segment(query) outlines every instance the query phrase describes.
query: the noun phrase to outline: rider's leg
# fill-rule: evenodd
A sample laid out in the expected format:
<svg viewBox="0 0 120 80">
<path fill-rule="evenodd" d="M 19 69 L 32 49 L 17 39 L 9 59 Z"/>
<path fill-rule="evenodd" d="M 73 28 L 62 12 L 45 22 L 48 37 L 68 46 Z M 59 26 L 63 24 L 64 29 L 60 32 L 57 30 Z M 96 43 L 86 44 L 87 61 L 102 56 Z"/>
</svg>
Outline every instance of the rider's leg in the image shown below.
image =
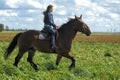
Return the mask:
<svg viewBox="0 0 120 80">
<path fill-rule="evenodd" d="M 45 30 L 46 30 L 51 34 L 51 38 L 50 43 L 51 41 L 51 47 L 52 49 L 56 48 L 55 41 L 55 34 L 56 36 L 55 31 L 52 27 L 46 27 Z"/>
</svg>

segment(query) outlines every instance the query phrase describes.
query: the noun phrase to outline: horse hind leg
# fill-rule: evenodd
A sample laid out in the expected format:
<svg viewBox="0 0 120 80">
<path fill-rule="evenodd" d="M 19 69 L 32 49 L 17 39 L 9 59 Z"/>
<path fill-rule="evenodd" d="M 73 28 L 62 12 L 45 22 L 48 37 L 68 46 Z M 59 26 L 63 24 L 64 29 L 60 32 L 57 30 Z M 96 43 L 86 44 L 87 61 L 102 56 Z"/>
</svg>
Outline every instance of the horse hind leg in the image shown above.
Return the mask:
<svg viewBox="0 0 120 80">
<path fill-rule="evenodd" d="M 15 59 L 15 61 L 13 65 L 17 67 L 19 62 L 23 55 L 26 51 L 22 50 L 19 50 L 19 52 Z"/>
<path fill-rule="evenodd" d="M 35 49 L 34 48 L 30 48 L 28 51 L 28 56 L 27 60 L 30 64 L 35 70 L 36 71 L 38 71 L 38 69 L 37 65 L 33 62 L 33 58 L 35 53 Z"/>
</svg>

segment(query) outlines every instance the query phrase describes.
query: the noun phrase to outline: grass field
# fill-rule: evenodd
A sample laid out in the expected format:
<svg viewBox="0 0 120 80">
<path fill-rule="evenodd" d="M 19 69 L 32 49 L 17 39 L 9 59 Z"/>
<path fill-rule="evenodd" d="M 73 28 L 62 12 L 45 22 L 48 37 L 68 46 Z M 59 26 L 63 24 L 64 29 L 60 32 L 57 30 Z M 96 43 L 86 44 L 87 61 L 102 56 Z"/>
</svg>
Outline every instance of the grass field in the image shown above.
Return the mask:
<svg viewBox="0 0 120 80">
<path fill-rule="evenodd" d="M 93 34 L 89 37 L 84 36 L 86 35 L 78 34 L 76 37 L 73 42 L 73 47 L 72 45 L 71 53 L 75 56 L 76 62 L 76 68 L 71 71 L 68 71 L 68 66 L 69 66 L 71 61 L 65 58 L 62 58 L 62 59 L 59 66 L 57 66 L 55 65 L 56 55 L 54 54 L 48 55 L 50 54 L 43 54 L 40 52 L 36 52 L 36 54 L 34 58 L 34 62 L 38 64 L 39 70 L 38 72 L 35 72 L 26 59 L 27 57 L 27 53 L 24 55 L 19 64 L 18 68 L 17 68 L 12 65 L 17 54 L 17 49 L 14 50 L 14 51 L 7 61 L 4 60 L 3 55 L 5 51 L 5 47 L 6 48 L 13 37 L 17 32 L 4 32 L 0 33 L 0 80 L 120 80 L 120 35 L 118 34 Z"/>
</svg>

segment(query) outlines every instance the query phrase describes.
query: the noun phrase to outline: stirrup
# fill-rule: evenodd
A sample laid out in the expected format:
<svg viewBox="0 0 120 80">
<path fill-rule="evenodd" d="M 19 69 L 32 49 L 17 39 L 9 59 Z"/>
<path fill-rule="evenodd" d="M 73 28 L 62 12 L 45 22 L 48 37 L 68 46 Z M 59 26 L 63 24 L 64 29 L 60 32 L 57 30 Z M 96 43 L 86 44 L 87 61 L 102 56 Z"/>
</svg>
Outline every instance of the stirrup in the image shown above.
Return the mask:
<svg viewBox="0 0 120 80">
<path fill-rule="evenodd" d="M 51 48 L 53 49 L 57 49 L 57 46 L 56 45 L 52 45 Z"/>
</svg>

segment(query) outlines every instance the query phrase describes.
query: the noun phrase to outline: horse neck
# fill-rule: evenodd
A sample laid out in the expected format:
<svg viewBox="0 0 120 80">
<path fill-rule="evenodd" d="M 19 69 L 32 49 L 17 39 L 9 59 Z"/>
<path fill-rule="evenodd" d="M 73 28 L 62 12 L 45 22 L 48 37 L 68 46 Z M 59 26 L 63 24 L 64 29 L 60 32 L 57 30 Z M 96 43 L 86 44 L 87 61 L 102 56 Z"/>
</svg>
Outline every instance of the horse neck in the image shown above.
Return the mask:
<svg viewBox="0 0 120 80">
<path fill-rule="evenodd" d="M 59 37 L 63 39 L 64 40 L 66 40 L 72 42 L 72 41 L 74 38 L 77 32 L 78 31 L 76 31 L 72 28 L 74 27 L 73 24 L 67 24 L 63 26 L 62 26 L 60 30 L 58 30 L 59 32 Z"/>
</svg>

